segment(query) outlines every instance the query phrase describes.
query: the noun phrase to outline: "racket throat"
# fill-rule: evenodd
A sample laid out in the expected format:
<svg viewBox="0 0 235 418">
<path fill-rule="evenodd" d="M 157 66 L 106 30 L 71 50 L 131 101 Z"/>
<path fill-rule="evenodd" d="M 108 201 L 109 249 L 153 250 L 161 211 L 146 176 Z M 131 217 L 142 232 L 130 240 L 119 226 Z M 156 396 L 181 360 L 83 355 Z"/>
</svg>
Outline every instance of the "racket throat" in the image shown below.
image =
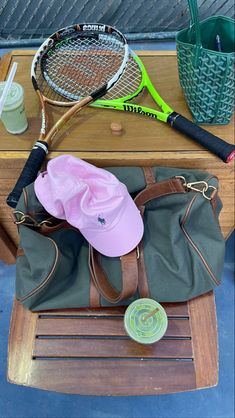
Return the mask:
<svg viewBox="0 0 235 418">
<path fill-rule="evenodd" d="M 180 115 L 176 112 L 172 112 L 172 114 L 171 112 L 167 118 L 167 122 L 170 126 L 171 124 L 171 127 L 175 127 L 174 126 L 176 120 Z"/>
<path fill-rule="evenodd" d="M 32 149 L 34 149 L 34 150 L 39 148 L 43 150 L 46 153 L 44 154 L 48 154 L 48 145 L 45 141 L 39 140 L 37 140 Z"/>
<path fill-rule="evenodd" d="M 94 92 L 89 96 L 91 96 L 93 101 L 94 101 L 102 97 L 106 94 L 107 90 L 107 84 L 106 84 Z"/>
</svg>

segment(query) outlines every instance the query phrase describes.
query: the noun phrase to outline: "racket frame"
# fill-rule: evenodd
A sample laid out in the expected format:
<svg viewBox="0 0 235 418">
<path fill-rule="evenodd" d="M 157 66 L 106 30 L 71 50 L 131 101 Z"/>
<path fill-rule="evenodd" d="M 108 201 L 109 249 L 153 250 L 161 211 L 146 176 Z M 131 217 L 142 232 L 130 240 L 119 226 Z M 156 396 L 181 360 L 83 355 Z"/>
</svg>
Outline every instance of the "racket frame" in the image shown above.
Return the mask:
<svg viewBox="0 0 235 418">
<path fill-rule="evenodd" d="M 24 187 L 30 184 L 35 180 L 54 138 L 66 122 L 86 106 L 95 100 L 103 96 L 118 80 L 124 70 L 128 60 L 129 52 L 127 42 L 122 33 L 113 27 L 102 24 L 93 23 L 89 24 L 84 23 L 61 29 L 45 40 L 36 53 L 32 62 L 31 71 L 32 84 L 38 96 L 41 105 L 42 119 L 41 127 L 39 137 L 33 146 L 25 165 L 13 189 L 7 197 L 6 202 L 10 207 L 15 208 L 22 192 Z M 88 31 L 100 33 L 105 32 L 111 34 L 116 32 L 122 41 L 123 51 L 122 60 L 118 69 L 112 77 L 87 96 L 76 102 L 71 102 L 67 111 L 54 125 L 48 132 L 48 115 L 46 111 L 46 103 L 50 103 L 56 105 L 57 103 L 47 99 L 40 90 L 38 85 L 35 72 L 36 66 L 40 61 L 44 53 L 64 36 L 70 35 L 77 31 Z"/>
<path fill-rule="evenodd" d="M 92 104 L 92 106 L 132 112 L 154 118 L 170 125 L 171 127 L 187 136 L 215 154 L 226 163 L 232 161 L 235 156 L 235 147 L 231 144 L 207 131 L 173 110 L 162 98 L 156 90 L 151 81 L 148 75 L 144 65 L 139 57 L 129 48 L 129 53 L 138 65 L 141 76 L 141 81 L 137 89 L 130 94 L 117 99 L 105 100 L 98 100 Z M 148 90 L 152 98 L 162 111 L 159 111 L 148 107 L 133 103 L 129 103 L 145 88 Z M 125 77 L 125 71 L 124 73 L 122 77 Z"/>
<path fill-rule="evenodd" d="M 108 108 L 118 110 L 126 111 L 134 113 L 138 113 L 144 115 L 157 119 L 163 122 L 167 122 L 167 117 L 174 111 L 161 97 L 156 90 L 151 81 L 149 77 L 145 67 L 143 63 L 136 53 L 129 48 L 129 54 L 135 61 L 138 65 L 141 76 L 141 80 L 137 89 L 136 89 L 130 94 L 117 99 L 99 99 L 92 103 L 91 106 L 94 107 Z M 144 89 L 147 89 L 155 102 L 160 108 L 162 111 L 145 106 L 133 103 L 128 103 L 142 93 Z M 122 76 L 125 77 L 125 71 Z"/>
<path fill-rule="evenodd" d="M 113 87 L 123 73 L 127 63 L 129 54 L 129 50 L 127 42 L 123 34 L 118 30 L 108 25 L 92 23 L 82 23 L 60 29 L 44 41 L 37 51 L 33 59 L 31 67 L 31 77 L 33 86 L 39 98 L 42 114 L 41 118 L 42 120 L 41 128 L 38 140 L 36 144 L 40 146 L 40 141 L 50 144 L 59 131 L 66 123 L 70 119 L 77 113 L 90 103 L 90 104 L 99 97 L 105 95 L 107 91 Z M 124 48 L 124 54 L 122 63 L 118 70 L 108 82 L 97 90 L 86 97 L 79 97 L 79 100 L 66 102 L 48 99 L 40 90 L 37 82 L 35 70 L 38 63 L 41 59 L 42 55 L 52 47 L 56 43 L 66 42 L 68 40 L 61 37 L 63 37 L 77 31 L 87 31 L 96 32 L 112 33 L 115 32 L 119 35 L 123 42 Z M 49 119 L 46 110 L 46 103 L 62 107 L 71 107 L 54 125 L 48 132 Z M 45 146 L 43 143 L 43 147 L 45 150 Z M 51 86 L 49 87 L 53 90 Z"/>
</svg>

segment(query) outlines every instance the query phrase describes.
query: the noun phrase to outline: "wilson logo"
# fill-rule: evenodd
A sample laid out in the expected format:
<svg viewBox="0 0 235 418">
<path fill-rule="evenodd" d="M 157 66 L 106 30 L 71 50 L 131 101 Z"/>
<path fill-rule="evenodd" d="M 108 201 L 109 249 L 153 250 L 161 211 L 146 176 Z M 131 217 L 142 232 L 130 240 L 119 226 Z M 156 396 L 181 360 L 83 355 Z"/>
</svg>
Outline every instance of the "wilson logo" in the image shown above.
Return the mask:
<svg viewBox="0 0 235 418">
<path fill-rule="evenodd" d="M 142 107 L 134 106 L 130 104 L 124 104 L 123 107 L 124 111 L 132 112 L 134 113 L 138 113 L 142 115 L 144 115 L 157 119 L 157 115 L 151 112 L 147 112 L 142 109 Z"/>
</svg>

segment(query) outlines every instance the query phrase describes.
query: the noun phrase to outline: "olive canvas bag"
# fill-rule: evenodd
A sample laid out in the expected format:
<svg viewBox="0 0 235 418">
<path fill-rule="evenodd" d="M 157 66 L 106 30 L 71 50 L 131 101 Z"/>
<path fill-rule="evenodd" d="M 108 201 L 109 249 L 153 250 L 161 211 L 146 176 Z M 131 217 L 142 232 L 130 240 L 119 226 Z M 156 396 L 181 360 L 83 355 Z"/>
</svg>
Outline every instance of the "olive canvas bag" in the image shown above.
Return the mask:
<svg viewBox="0 0 235 418">
<path fill-rule="evenodd" d="M 78 230 L 63 220 L 55 219 L 45 211 L 35 195 L 33 183 L 24 189 L 14 213 L 15 222 L 18 226 L 20 238 L 16 264 L 16 298 L 27 308 L 33 311 L 88 307 L 127 305 L 137 298 L 149 297 L 161 302 L 172 302 L 185 301 L 207 292 L 219 285 L 223 268 L 225 244 L 220 228 L 218 218 L 222 205 L 218 195 L 218 178 L 204 171 L 175 168 L 155 167 L 113 167 L 107 169 L 126 185 L 143 217 L 144 225 L 144 235 L 142 240 L 134 250 L 124 256 L 115 258 L 103 256 L 92 248 Z"/>
</svg>

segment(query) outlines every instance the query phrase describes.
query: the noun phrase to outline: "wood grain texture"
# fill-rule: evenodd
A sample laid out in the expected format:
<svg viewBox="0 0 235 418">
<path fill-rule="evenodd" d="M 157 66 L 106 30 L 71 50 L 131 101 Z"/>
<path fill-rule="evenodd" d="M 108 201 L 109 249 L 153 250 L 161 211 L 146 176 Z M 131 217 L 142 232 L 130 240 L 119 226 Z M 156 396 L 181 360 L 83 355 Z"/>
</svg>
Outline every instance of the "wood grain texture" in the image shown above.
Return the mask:
<svg viewBox="0 0 235 418">
<path fill-rule="evenodd" d="M 37 387 L 47 390 L 72 394 L 104 396 L 124 396 L 157 395 L 167 393 L 181 392 L 187 390 L 193 390 L 195 387 L 194 366 L 192 362 L 153 361 L 151 360 L 133 361 L 128 364 L 126 360 L 96 360 L 91 359 L 82 361 L 82 363 L 77 364 L 72 360 L 66 360 L 66 366 L 62 367 L 60 360 L 49 361 L 45 360 L 36 361 L 32 362 L 30 386 Z M 63 379 L 63 387 L 61 384 L 61 379 Z"/>
<path fill-rule="evenodd" d="M 49 312 L 32 313 L 24 309 L 18 302 L 14 302 L 9 341 L 8 370 L 8 378 L 10 382 L 59 392 L 100 395 L 139 395 L 169 393 L 196 389 L 196 379 L 193 354 L 193 341 L 191 337 L 191 329 L 189 325 L 188 303 L 164 304 L 169 320 L 169 327 L 165 338 L 157 343 L 149 346 L 143 346 L 131 340 L 124 331 L 123 322 L 124 307 L 114 308 L 84 309 Z"/>
<path fill-rule="evenodd" d="M 103 318 L 100 319 L 96 316 L 85 318 L 85 320 L 79 316 L 76 317 L 65 317 L 60 319 L 56 318 L 51 319 L 49 318 L 44 319 L 40 317 L 37 322 L 36 335 L 39 336 L 45 336 L 49 335 L 54 336 L 62 336 L 65 331 L 67 336 L 77 336 L 75 335 L 86 336 L 88 335 L 93 336 L 126 336 L 124 325 L 123 316 L 116 318 L 112 318 L 112 320 Z M 168 328 L 166 333 L 166 337 L 189 337 L 191 334 L 190 329 L 189 320 L 169 319 L 168 324 Z M 102 320 L 102 330 L 99 326 Z"/>
<path fill-rule="evenodd" d="M 63 130 L 55 142 L 47 159 L 63 154 L 70 154 L 83 159 L 98 166 L 144 165 L 149 166 L 153 165 L 204 169 L 218 176 L 220 184 L 220 196 L 223 202 L 223 209 L 220 216 L 221 229 L 225 237 L 229 236 L 234 227 L 234 164 L 225 164 L 214 155 L 204 149 L 197 144 L 166 125 L 138 115 L 101 109 L 87 108 L 71 121 L 68 130 Z M 34 51 L 13 51 L 2 58 L 0 68 L 0 79 L 4 80 L 13 61 L 19 62 L 16 79 L 25 89 L 25 105 L 29 123 L 29 129 L 21 135 L 10 135 L 0 124 L 0 222 L 16 245 L 18 241 L 17 228 L 12 224 L 11 215 L 11 209 L 7 207 L 5 200 L 19 175 L 31 148 L 37 137 L 40 129 L 40 107 L 33 89 L 30 78 L 30 68 Z M 186 116 L 191 117 L 179 85 L 175 51 L 140 51 L 141 55 L 152 80 L 165 100 L 175 109 Z M 234 125 L 232 120 L 228 126 L 205 126 L 209 131 L 231 142 L 234 142 Z M 123 135 L 119 137 L 113 136 L 109 126 L 113 122 L 119 122 L 123 127 Z M 50 112 L 51 122 L 55 121 L 64 110 L 52 108 Z M 144 104 L 153 106 L 152 100 L 148 95 L 142 99 Z"/>
<path fill-rule="evenodd" d="M 67 310 L 48 312 L 32 313 L 24 309 L 18 302 L 14 301 L 9 340 L 8 369 L 8 378 L 10 382 L 59 392 L 100 395 L 139 395 L 169 393 L 184 391 L 213 386 L 217 383 L 218 375 L 217 330 L 214 300 L 213 292 L 211 292 L 187 303 L 164 304 L 169 320 L 169 327 L 164 339 L 150 346 L 141 346 L 128 338 L 121 324 L 126 307 L 110 308 Z"/>
<path fill-rule="evenodd" d="M 19 382 L 23 385 L 27 385 L 29 377 L 31 373 L 31 369 L 32 349 L 34 343 L 35 337 L 35 330 L 37 318 L 37 315 L 33 314 L 29 311 L 26 311 L 21 305 L 14 302 L 13 307 L 11 320 L 9 337 L 8 344 L 8 363 L 9 367 L 8 372 L 9 380 L 12 382 Z"/>
<path fill-rule="evenodd" d="M 192 332 L 194 357 L 197 387 L 207 387 L 208 385 L 215 386 L 218 382 L 218 351 L 217 328 L 216 314 L 213 291 L 206 294 L 189 302 L 190 323 Z"/>
<path fill-rule="evenodd" d="M 16 260 L 16 253 L 17 249 L 16 246 L 10 238 L 8 234 L 4 229 L 2 225 L 0 223 L 0 260 L 4 262 L 6 264 L 15 264 Z"/>
<path fill-rule="evenodd" d="M 117 317 L 123 317 L 126 307 L 124 306 L 122 307 L 111 307 L 113 308 L 108 307 L 104 310 L 100 308 L 88 308 L 81 310 L 88 318 L 93 317 L 98 317 L 96 318 L 108 316 Z M 172 318 L 177 317 L 184 318 L 188 318 L 189 313 L 188 312 L 188 308 L 187 303 L 183 302 L 176 303 L 164 303 L 165 310 L 167 308 L 168 315 Z M 39 318 L 48 318 L 59 317 L 66 318 L 67 316 L 76 318 L 81 314 L 79 310 L 67 309 L 65 310 L 59 310 L 61 311 L 54 310 L 39 312 Z"/>
<path fill-rule="evenodd" d="M 192 358 L 192 349 L 190 340 L 178 340 L 176 339 L 171 341 L 164 339 L 150 346 L 144 345 L 140 350 L 140 345 L 137 343 L 128 339 L 115 339 L 114 337 L 106 338 L 84 338 L 50 338 L 36 339 L 36 341 L 33 353 L 33 357 L 46 358 L 50 357 L 55 358 L 130 358 L 158 358 L 167 359 Z"/>
</svg>

